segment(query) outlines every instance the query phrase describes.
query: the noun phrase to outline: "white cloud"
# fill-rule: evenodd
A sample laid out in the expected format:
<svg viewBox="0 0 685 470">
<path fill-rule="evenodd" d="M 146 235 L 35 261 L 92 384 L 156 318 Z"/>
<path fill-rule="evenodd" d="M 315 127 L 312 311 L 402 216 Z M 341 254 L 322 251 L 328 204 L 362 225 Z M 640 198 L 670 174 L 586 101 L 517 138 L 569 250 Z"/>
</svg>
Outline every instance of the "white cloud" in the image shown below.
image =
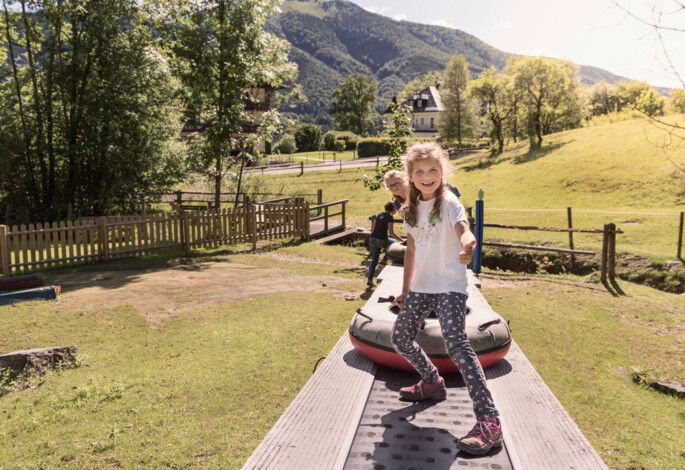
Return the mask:
<svg viewBox="0 0 685 470">
<path fill-rule="evenodd" d="M 433 25 L 446 27 L 448 28 L 457 29 L 455 25 L 452 24 L 441 18 L 441 19 L 431 21 L 429 24 Z"/>
<path fill-rule="evenodd" d="M 393 16 L 393 18 L 394 20 L 399 21 L 407 20 L 408 19 L 408 15 L 405 13 L 400 13 Z"/>
<path fill-rule="evenodd" d="M 380 8 L 376 8 L 368 6 L 364 7 L 362 7 L 366 10 L 373 13 L 381 15 L 385 15 L 390 9 L 390 7 L 386 6 L 384 6 Z"/>
<path fill-rule="evenodd" d="M 511 21 L 505 20 L 501 20 L 489 29 L 494 30 L 509 30 L 513 28 L 513 24 Z"/>
</svg>

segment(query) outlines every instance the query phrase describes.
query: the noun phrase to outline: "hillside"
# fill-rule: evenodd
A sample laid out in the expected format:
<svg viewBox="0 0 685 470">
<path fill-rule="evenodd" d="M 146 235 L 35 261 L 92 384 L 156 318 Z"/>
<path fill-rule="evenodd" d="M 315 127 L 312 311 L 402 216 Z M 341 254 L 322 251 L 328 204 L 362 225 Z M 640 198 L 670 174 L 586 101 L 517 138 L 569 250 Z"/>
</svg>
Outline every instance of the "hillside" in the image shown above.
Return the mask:
<svg viewBox="0 0 685 470">
<path fill-rule="evenodd" d="M 675 178 L 675 168 L 661 149 L 650 142 L 646 136 L 656 142 L 664 135 L 645 120 L 633 119 L 571 130 L 546 136 L 541 150 L 530 154 L 527 142 L 511 143 L 502 155 L 492 158 L 487 151 L 459 156 L 451 161 L 455 171 L 447 179 L 459 188 L 463 195 L 461 199 L 465 206 L 474 206 L 479 187 L 484 190 L 486 221 L 490 223 L 547 227 L 567 227 L 567 207 L 572 207 L 574 228 L 601 229 L 605 223 L 613 222 L 625 232 L 617 238 L 617 251 L 663 260 L 674 259 L 678 240 L 679 212 L 685 210 L 685 180 Z M 368 217 L 378 212 L 389 198 L 388 192 L 383 190 L 372 192 L 363 186 L 362 175 L 369 170 L 351 169 L 341 172 L 305 172 L 303 176 L 285 175 L 271 177 L 273 186 L 260 187 L 262 191 L 280 192 L 281 186 L 300 193 L 315 193 L 317 189 L 323 189 L 325 201 L 349 199 L 347 206 L 347 223 L 354 226 L 368 227 Z M 568 234 L 486 228 L 486 239 L 500 238 L 513 242 L 551 243 L 563 248 L 569 247 Z M 600 251 L 602 235 L 575 234 L 574 241 L 576 249 Z M 685 164 L 685 153 L 680 149 L 680 153 L 670 152 L 669 156 L 680 164 Z M 666 120 L 676 121 L 676 115 Z"/>
<path fill-rule="evenodd" d="M 407 82 L 432 71 L 442 71 L 452 55 L 457 53 L 465 56 L 470 66 L 470 72 L 474 77 L 490 65 L 501 71 L 512 55 L 498 50 L 462 31 L 443 27 L 395 20 L 367 11 L 345 0 L 285 0 L 281 14 L 269 19 L 266 29 L 292 43 L 291 59 L 300 67 L 299 81 L 309 100 L 293 109 L 298 114 L 320 115 L 323 123 L 332 92 L 347 75 L 365 73 L 378 83 L 377 109 L 381 113 L 391 98 L 403 89 Z M 589 85 L 602 81 L 613 83 L 623 78 L 596 67 L 580 66 L 581 83 Z"/>
</svg>

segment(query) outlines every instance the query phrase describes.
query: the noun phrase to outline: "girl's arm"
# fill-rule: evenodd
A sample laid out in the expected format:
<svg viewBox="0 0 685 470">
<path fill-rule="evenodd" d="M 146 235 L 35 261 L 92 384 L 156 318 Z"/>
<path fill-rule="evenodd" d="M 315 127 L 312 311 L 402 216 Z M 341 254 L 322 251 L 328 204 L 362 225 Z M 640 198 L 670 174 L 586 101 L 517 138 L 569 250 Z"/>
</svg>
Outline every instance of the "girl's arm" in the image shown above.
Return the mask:
<svg viewBox="0 0 685 470">
<path fill-rule="evenodd" d="M 404 269 L 402 293 L 396 297 L 394 303 L 401 307 L 408 293 L 414 278 L 416 270 L 415 259 L 415 244 L 412 236 L 408 232 L 407 237 L 407 245 L 404 257 Z"/>
<path fill-rule="evenodd" d="M 468 221 L 461 221 L 454 225 L 455 233 L 459 238 L 462 250 L 459 254 L 459 262 L 466 265 L 472 261 L 476 242 L 475 236 L 473 234 L 470 230 Z"/>
<path fill-rule="evenodd" d="M 394 223 L 390 222 L 388 225 L 388 232 L 390 236 L 396 240 L 401 241 L 403 241 L 403 238 L 397 235 L 394 231 Z"/>
</svg>

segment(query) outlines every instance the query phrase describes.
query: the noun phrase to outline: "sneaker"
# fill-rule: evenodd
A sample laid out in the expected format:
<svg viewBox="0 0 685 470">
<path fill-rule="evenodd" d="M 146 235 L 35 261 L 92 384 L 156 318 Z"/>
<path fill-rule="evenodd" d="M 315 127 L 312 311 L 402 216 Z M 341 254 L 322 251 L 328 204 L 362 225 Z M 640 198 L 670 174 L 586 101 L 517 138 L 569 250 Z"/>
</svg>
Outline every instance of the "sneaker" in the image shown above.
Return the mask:
<svg viewBox="0 0 685 470">
<path fill-rule="evenodd" d="M 503 441 L 500 422 L 498 418 L 483 418 L 478 420 L 476 424 L 468 434 L 457 441 L 456 445 L 458 449 L 470 454 L 481 455 L 488 453 L 494 447 L 502 446 Z"/>
<path fill-rule="evenodd" d="M 441 376 L 436 383 L 425 382 L 422 380 L 410 387 L 405 387 L 400 389 L 400 397 L 406 399 L 414 401 L 433 400 L 444 400 L 446 397 L 446 389 L 444 380 Z"/>
</svg>

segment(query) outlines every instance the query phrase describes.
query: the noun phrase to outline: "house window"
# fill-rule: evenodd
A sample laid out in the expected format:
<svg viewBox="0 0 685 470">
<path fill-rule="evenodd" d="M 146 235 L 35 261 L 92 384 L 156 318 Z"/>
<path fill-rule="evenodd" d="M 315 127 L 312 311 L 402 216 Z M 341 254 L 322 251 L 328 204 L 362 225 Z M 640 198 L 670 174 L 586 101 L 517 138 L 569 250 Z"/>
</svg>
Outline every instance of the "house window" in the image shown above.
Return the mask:
<svg viewBox="0 0 685 470">
<path fill-rule="evenodd" d="M 430 120 L 430 128 L 433 129 L 434 129 L 434 117 L 431 117 Z"/>
<path fill-rule="evenodd" d="M 422 100 L 418 100 L 417 103 L 417 107 L 421 107 L 422 105 Z"/>
<path fill-rule="evenodd" d="M 420 120 L 420 125 L 423 126 L 424 124 L 424 120 L 423 116 Z"/>
</svg>

